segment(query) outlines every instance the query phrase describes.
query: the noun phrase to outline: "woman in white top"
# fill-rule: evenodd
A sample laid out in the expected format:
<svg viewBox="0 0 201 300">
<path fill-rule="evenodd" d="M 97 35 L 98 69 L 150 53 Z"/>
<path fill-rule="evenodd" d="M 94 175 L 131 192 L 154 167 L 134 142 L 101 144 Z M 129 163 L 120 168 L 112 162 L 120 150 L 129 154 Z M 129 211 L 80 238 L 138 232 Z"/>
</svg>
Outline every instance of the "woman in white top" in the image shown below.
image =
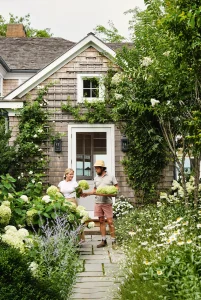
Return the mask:
<svg viewBox="0 0 201 300">
<path fill-rule="evenodd" d="M 75 190 L 75 189 L 78 185 L 78 183 L 76 181 L 72 180 L 74 176 L 74 170 L 70 168 L 65 169 L 64 180 L 59 183 L 58 186 L 59 190 L 69 202 L 72 202 L 76 204 L 77 205 Z"/>
<path fill-rule="evenodd" d="M 67 201 L 72 202 L 76 204 L 76 206 L 78 205 L 76 200 L 76 196 L 75 189 L 78 185 L 78 183 L 77 182 L 72 180 L 74 176 L 74 170 L 70 168 L 67 168 L 65 171 L 64 178 L 65 179 L 58 184 L 59 191 L 63 194 Z M 85 241 L 85 237 L 84 232 L 81 232 L 80 237 L 80 244 L 81 244 Z"/>
</svg>

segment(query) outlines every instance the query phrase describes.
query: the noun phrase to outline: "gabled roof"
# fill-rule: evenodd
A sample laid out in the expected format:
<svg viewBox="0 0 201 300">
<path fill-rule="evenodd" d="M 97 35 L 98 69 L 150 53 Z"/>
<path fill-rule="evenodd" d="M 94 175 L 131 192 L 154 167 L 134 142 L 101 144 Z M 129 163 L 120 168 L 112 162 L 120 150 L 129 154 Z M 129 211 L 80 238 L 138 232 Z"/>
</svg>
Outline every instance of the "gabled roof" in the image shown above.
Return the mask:
<svg viewBox="0 0 201 300">
<path fill-rule="evenodd" d="M 61 55 L 74 45 L 76 43 L 60 38 L 8 38 L 0 37 L 0 55 L 5 62 L 11 70 L 34 70 L 39 71 L 52 61 Z"/>
<path fill-rule="evenodd" d="M 10 71 L 22 70 L 23 71 L 28 70 L 32 71 L 35 70 L 36 72 L 40 70 L 57 58 L 63 54 L 77 43 L 61 38 L 53 38 L 55 37 L 47 38 L 14 38 L 0 37 L 0 56 L 7 65 Z M 126 45 L 128 47 L 132 46 L 132 43 L 106 43 L 107 46 L 116 51 Z"/>
<path fill-rule="evenodd" d="M 11 100 L 17 97 L 17 98 L 21 98 L 22 97 L 28 92 L 43 81 L 54 73 L 60 68 L 75 57 L 86 49 L 91 46 L 98 50 L 100 52 L 104 53 L 104 55 L 110 58 L 114 58 L 116 54 L 114 50 L 110 47 L 109 47 L 92 33 L 89 33 L 86 37 L 76 44 L 75 44 L 63 54 L 59 57 L 54 60 L 35 75 L 33 76 L 20 86 L 18 87 L 4 98 L 4 100 Z M 45 56 L 43 53 L 43 57 Z"/>
</svg>

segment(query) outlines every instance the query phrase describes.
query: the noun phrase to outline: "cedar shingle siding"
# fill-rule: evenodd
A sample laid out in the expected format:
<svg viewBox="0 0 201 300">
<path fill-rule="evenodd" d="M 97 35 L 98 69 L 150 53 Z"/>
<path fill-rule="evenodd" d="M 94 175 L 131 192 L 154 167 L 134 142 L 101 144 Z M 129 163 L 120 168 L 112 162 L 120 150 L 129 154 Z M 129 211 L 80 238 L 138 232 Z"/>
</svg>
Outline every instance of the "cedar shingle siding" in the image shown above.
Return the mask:
<svg viewBox="0 0 201 300">
<path fill-rule="evenodd" d="M 49 184 L 57 185 L 62 179 L 64 170 L 68 165 L 68 125 L 74 123 L 72 116 L 61 111 L 61 103 L 70 98 L 72 105 L 75 105 L 77 100 L 77 74 L 83 73 L 96 74 L 105 74 L 111 62 L 108 58 L 94 48 L 89 47 L 67 63 L 43 82 L 39 85 L 44 85 L 50 82 L 55 82 L 53 86 L 49 88 L 48 94 L 44 97 L 48 102 L 48 107 L 50 115 L 51 126 L 55 126 L 55 131 L 66 134 L 62 138 L 62 152 L 56 153 L 51 143 L 46 143 L 42 146 L 46 153 L 50 161 L 47 176 Z M 0 55 L 10 69 L 15 70 L 21 70 L 21 72 L 29 71 L 36 72 L 48 65 L 54 60 L 75 45 L 75 43 L 59 38 L 0 38 Z M 128 187 L 121 163 L 124 154 L 121 150 L 121 132 L 115 127 L 115 174 L 120 186 L 120 193 L 129 198 L 134 198 L 134 193 L 132 189 Z M 161 186 L 163 188 L 169 187 L 172 180 L 173 169 L 167 167 L 164 171 Z M 18 80 L 8 79 L 4 81 L 4 96 L 10 92 L 18 86 Z M 13 130 L 12 142 L 17 133 L 17 117 L 10 117 L 10 125 Z M 34 99 L 37 93 L 37 86 L 26 95 L 19 100 L 24 102 L 29 98 Z M 115 44 L 108 43 L 107 46 L 115 50 L 122 48 L 122 44 L 117 43 Z M 130 47 L 132 45 L 128 43 L 126 45 Z M 117 69 L 117 65 L 112 67 Z"/>
</svg>

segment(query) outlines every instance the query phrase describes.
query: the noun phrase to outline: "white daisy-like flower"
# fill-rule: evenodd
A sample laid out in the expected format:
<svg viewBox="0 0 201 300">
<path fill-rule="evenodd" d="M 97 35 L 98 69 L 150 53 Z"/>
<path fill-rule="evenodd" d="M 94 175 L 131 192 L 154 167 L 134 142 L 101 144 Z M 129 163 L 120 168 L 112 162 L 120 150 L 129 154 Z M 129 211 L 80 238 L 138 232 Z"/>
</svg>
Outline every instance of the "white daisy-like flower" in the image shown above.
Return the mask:
<svg viewBox="0 0 201 300">
<path fill-rule="evenodd" d="M 149 101 L 151 101 L 152 108 L 153 107 L 158 104 L 160 103 L 160 101 L 153 98 Z"/>
</svg>

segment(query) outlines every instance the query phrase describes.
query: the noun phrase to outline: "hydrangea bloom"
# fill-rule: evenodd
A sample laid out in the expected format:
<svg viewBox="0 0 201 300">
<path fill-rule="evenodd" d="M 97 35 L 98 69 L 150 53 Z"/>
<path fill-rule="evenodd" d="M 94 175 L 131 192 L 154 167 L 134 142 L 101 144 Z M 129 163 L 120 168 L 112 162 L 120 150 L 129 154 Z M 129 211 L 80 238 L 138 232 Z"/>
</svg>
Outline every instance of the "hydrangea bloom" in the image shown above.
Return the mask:
<svg viewBox="0 0 201 300">
<path fill-rule="evenodd" d="M 85 190 L 89 189 L 89 185 L 87 181 L 85 180 L 80 180 L 78 183 L 79 187 L 80 187 L 84 190 Z"/>
<path fill-rule="evenodd" d="M 36 209 L 32 209 L 28 211 L 27 210 L 26 217 L 26 221 L 29 226 L 32 225 L 34 216 L 38 214 L 38 211 Z"/>
<path fill-rule="evenodd" d="M 21 195 L 20 197 L 24 202 L 28 202 L 29 201 L 27 196 L 25 195 Z"/>
<path fill-rule="evenodd" d="M 3 206 L 7 206 L 10 207 L 10 202 L 8 201 L 3 201 L 2 204 Z"/>
<path fill-rule="evenodd" d="M 48 195 L 54 197 L 58 191 L 58 188 L 56 186 L 52 185 L 46 190 L 48 191 L 46 191 Z"/>
<path fill-rule="evenodd" d="M 7 226 L 3 229 L 5 229 L 5 234 L 2 234 L 2 241 L 20 250 L 20 252 L 24 252 L 25 250 L 25 242 L 24 244 L 25 239 L 29 234 L 29 232 L 25 229 L 23 228 L 18 230 L 13 228 L 15 226 Z"/>
<path fill-rule="evenodd" d="M 92 228 L 96 227 L 95 226 L 95 223 L 93 222 L 89 222 L 87 226 L 89 229 Z"/>
<path fill-rule="evenodd" d="M 97 194 L 115 194 L 113 195 L 117 194 L 117 188 L 114 186 L 100 186 L 102 187 L 98 187 L 96 191 Z"/>
<path fill-rule="evenodd" d="M 50 196 L 49 195 L 45 195 L 44 197 L 43 195 L 42 202 L 43 200 L 46 204 L 47 203 L 51 202 Z"/>
<path fill-rule="evenodd" d="M 0 207 L 0 224 L 4 225 L 8 225 L 11 217 L 11 210 L 9 206 L 5 205 L 4 206 L 2 202 L 2 205 Z M 8 201 L 3 201 L 6 202 L 10 202 Z"/>
</svg>

